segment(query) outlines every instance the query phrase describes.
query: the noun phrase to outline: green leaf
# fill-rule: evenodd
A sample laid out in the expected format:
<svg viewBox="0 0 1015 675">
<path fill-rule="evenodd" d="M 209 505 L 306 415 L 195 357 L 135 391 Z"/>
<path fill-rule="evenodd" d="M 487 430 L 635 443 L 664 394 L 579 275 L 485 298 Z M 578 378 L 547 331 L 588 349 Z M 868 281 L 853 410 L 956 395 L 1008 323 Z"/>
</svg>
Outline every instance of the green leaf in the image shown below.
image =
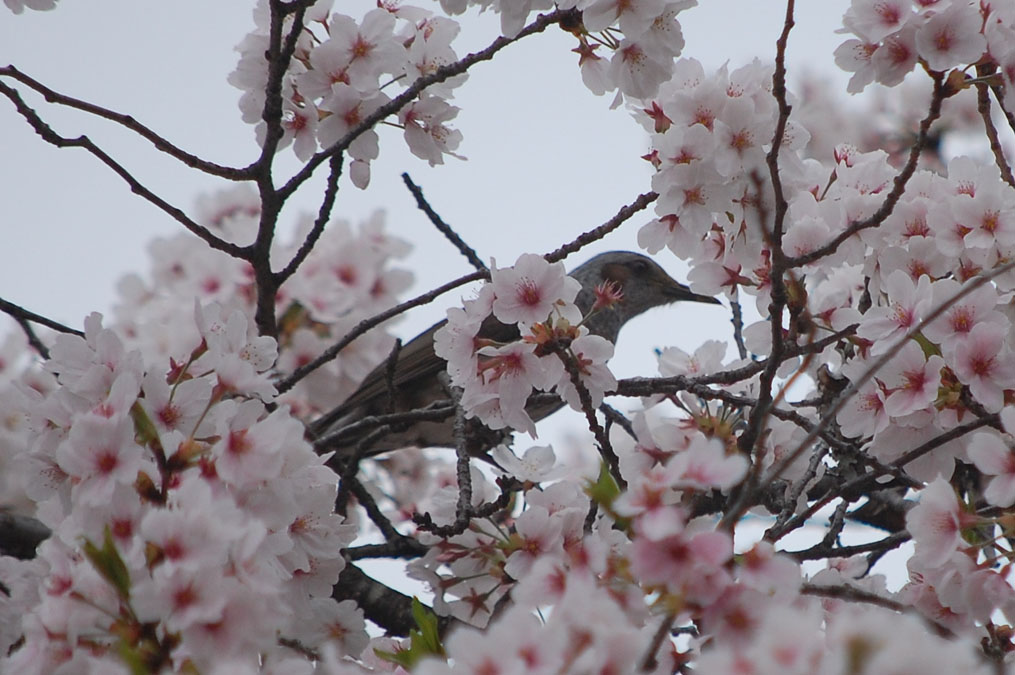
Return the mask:
<svg viewBox="0 0 1015 675">
<path fill-rule="evenodd" d="M 412 668 L 426 657 L 435 656 L 442 658 L 447 657 L 440 641 L 437 616 L 414 596 L 411 611 L 417 628 L 410 631 L 410 648 L 397 652 L 391 652 L 375 649 L 374 653 L 381 659 L 397 664 L 408 670 Z"/>
<path fill-rule="evenodd" d="M 111 532 L 108 526 L 104 529 L 104 535 L 102 547 L 98 547 L 89 540 L 85 538 L 84 549 L 84 554 L 102 577 L 112 585 L 121 598 L 127 599 L 129 597 L 130 579 L 127 567 L 118 552 L 112 538 Z"/>
<path fill-rule="evenodd" d="M 158 439 L 158 432 L 155 425 L 139 401 L 135 401 L 130 410 L 130 413 L 134 424 L 135 438 L 139 444 L 146 446 L 154 440 Z"/>
<path fill-rule="evenodd" d="M 121 640 L 117 646 L 117 653 L 132 675 L 148 675 L 150 671 L 136 648 Z"/>
<path fill-rule="evenodd" d="M 438 629 L 438 621 L 434 612 L 425 606 L 414 596 L 412 603 L 412 613 L 417 625 L 419 629 L 418 637 L 423 648 L 432 654 L 438 654 L 443 655 L 444 651 L 440 641 Z"/>
<path fill-rule="evenodd" d="M 605 462 L 601 462 L 599 475 L 594 483 L 590 482 L 586 488 L 586 492 L 593 501 L 608 510 L 610 510 L 612 503 L 621 493 L 620 488 L 610 472 Z"/>
<path fill-rule="evenodd" d="M 942 353 L 940 347 L 936 344 L 932 342 L 920 332 L 918 332 L 912 337 L 920 346 L 926 358 L 935 355 L 940 356 Z"/>
</svg>

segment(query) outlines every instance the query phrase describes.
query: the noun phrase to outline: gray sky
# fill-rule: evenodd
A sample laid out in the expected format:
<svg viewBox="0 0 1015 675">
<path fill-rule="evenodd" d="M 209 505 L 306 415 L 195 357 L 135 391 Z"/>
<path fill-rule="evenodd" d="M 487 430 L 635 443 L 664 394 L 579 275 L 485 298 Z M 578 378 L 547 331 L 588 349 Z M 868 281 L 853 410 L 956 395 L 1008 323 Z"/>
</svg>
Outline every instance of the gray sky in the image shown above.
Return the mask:
<svg viewBox="0 0 1015 675">
<path fill-rule="evenodd" d="M 398 176 L 408 170 L 434 206 L 483 256 L 509 265 L 521 252 L 546 252 L 612 216 L 619 208 L 650 188 L 645 135 L 623 110 L 609 110 L 610 97 L 596 98 L 582 86 L 570 37 L 553 29 L 505 50 L 494 62 L 478 65 L 453 102 L 463 109 L 456 121 L 465 138 L 459 152 L 470 158 L 432 169 L 408 153 L 397 129 L 381 130 L 381 158 L 373 164 L 371 188 L 362 193 L 343 180 L 334 214 L 356 221 L 378 208 L 387 209 L 389 230 L 417 246 L 405 264 L 416 274 L 416 293 L 471 270 L 417 210 Z M 12 64 L 57 90 L 132 115 L 182 147 L 217 162 L 243 166 L 257 156 L 252 127 L 242 123 L 236 103 L 240 93 L 224 81 L 237 62 L 233 47 L 252 26 L 248 2 L 105 0 L 100 4 L 62 0 L 56 11 L 15 16 L 0 8 L 0 65 Z M 147 272 L 147 245 L 155 236 L 176 233 L 179 226 L 126 188 L 124 183 L 82 150 L 52 148 L 37 138 L 4 98 L 0 106 L 0 296 L 75 327 L 93 310 L 108 312 L 115 296 L 114 284 L 126 271 Z M 687 45 L 683 55 L 700 59 L 708 70 L 728 61 L 733 68 L 755 57 L 771 61 L 785 5 L 771 0 L 702 0 L 703 5 L 681 14 Z M 31 95 L 28 100 L 61 134 L 73 136 L 84 132 L 169 202 L 191 212 L 197 194 L 230 185 L 183 168 L 112 125 L 48 105 Z M 730 340 L 728 313 L 718 307 L 690 306 L 654 310 L 626 327 L 613 366 L 618 376 L 651 375 L 656 367 L 651 348 L 675 344 L 689 350 L 708 337 Z M 845 38 L 834 34 L 849 0 L 800 0 L 789 55 L 791 82 L 806 68 L 845 86 L 848 76 L 834 67 L 832 51 Z M 456 46 L 460 55 L 487 45 L 497 35 L 497 18 L 469 13 Z M 439 319 L 460 294 L 452 293 L 436 304 L 413 312 L 394 330 L 407 339 Z M 637 249 L 635 236 L 647 213 L 569 263 L 570 267 L 604 249 Z M 298 210 L 316 210 L 322 179 L 298 193 L 283 221 L 291 224 Z M 657 257 L 676 277 L 685 278 L 685 267 L 666 251 Z M 284 151 L 276 176 L 296 169 L 296 159 Z M 336 7 L 370 8 L 371 1 L 338 1 Z"/>
<path fill-rule="evenodd" d="M 544 252 L 605 220 L 649 186 L 649 167 L 640 157 L 648 140 L 623 110 L 608 110 L 610 99 L 593 97 L 581 84 L 569 35 L 552 30 L 506 49 L 493 63 L 479 65 L 455 98 L 462 110 L 456 123 L 466 136 L 459 152 L 469 158 L 432 169 L 408 153 L 396 129 L 382 129 L 381 159 L 374 163 L 371 188 L 363 193 L 344 181 L 334 213 L 356 220 L 381 207 L 387 210 L 390 230 L 417 245 L 410 260 L 419 291 L 470 270 L 466 264 L 416 210 L 398 175 L 408 170 L 439 212 L 486 258 L 494 254 L 505 265 L 524 251 Z M 252 127 L 241 123 L 236 103 L 239 93 L 224 81 L 237 60 L 233 47 L 252 26 L 248 2 L 106 0 L 100 4 L 63 0 L 55 12 L 0 13 L 0 64 L 11 63 L 57 90 L 132 115 L 186 149 L 216 161 L 241 165 L 257 156 Z M 82 150 L 51 148 L 35 135 L 4 99 L 0 103 L 0 295 L 76 327 L 90 310 L 109 311 L 116 280 L 127 271 L 143 272 L 149 267 L 144 247 L 155 236 L 176 232 L 179 226 L 126 188 L 124 183 Z M 727 60 L 735 67 L 755 56 L 770 60 L 783 15 L 782 3 L 765 0 L 707 0 L 681 16 L 687 42 L 685 53 L 714 67 Z M 197 194 L 224 184 L 180 166 L 118 128 L 28 97 L 37 110 L 63 135 L 86 133 L 160 195 L 189 211 Z M 791 43 L 791 61 L 845 82 L 844 74 L 835 70 L 830 53 L 842 39 L 833 34 L 847 0 L 798 1 L 798 24 Z M 457 46 L 459 54 L 485 46 L 497 33 L 496 16 L 469 13 Z M 638 218 L 569 266 L 601 250 L 635 247 L 635 232 L 647 218 Z M 441 306 L 418 311 L 399 327 L 409 336 L 441 317 L 453 294 Z M 285 222 L 298 210 L 315 210 L 320 191 L 307 187 L 297 197 Z M 698 307 L 713 330 L 726 330 L 725 317 Z M 684 273 L 680 263 L 666 253 L 660 261 L 679 277 Z M 336 2 L 355 15 L 372 2 Z M 296 160 L 286 151 L 278 165 L 292 171 Z"/>
</svg>

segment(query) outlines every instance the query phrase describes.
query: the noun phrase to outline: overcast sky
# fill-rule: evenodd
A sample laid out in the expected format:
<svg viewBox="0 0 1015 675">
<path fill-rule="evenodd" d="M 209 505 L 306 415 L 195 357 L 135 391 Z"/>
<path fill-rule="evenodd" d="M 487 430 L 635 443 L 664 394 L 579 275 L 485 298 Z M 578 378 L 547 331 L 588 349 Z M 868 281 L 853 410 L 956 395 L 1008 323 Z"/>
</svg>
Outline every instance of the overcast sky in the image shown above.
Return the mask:
<svg viewBox="0 0 1015 675">
<path fill-rule="evenodd" d="M 371 188 L 363 193 L 344 181 L 334 213 L 357 221 L 377 208 L 387 209 L 390 230 L 417 246 L 410 260 L 419 291 L 470 270 L 467 264 L 417 212 L 398 175 L 407 170 L 424 189 L 432 204 L 486 259 L 494 255 L 505 265 L 523 251 L 545 252 L 602 222 L 649 187 L 649 166 L 638 157 L 646 150 L 646 136 L 623 110 L 608 110 L 610 99 L 593 97 L 581 84 L 570 35 L 552 30 L 504 50 L 493 63 L 480 64 L 457 94 L 458 124 L 465 137 L 459 152 L 469 158 L 432 169 L 407 153 L 396 129 L 382 130 L 381 159 L 374 164 Z M 241 123 L 236 103 L 239 93 L 224 81 L 237 60 L 233 47 L 253 25 L 247 2 L 107 0 L 100 4 L 62 0 L 55 12 L 0 13 L 0 64 L 11 63 L 57 90 L 132 115 L 181 146 L 214 161 L 243 166 L 257 156 L 252 127 Z M 5 98 L 0 106 L 0 296 L 76 327 L 90 310 L 109 311 L 117 278 L 127 271 L 147 271 L 146 244 L 155 236 L 176 232 L 180 226 L 128 190 L 123 182 L 81 149 L 55 149 L 38 139 Z M 765 0 L 709 0 L 681 15 L 687 42 L 685 53 L 714 67 L 728 60 L 733 68 L 755 57 L 771 60 L 782 17 L 782 3 Z M 196 194 L 222 187 L 224 183 L 177 165 L 115 126 L 45 104 L 38 97 L 26 96 L 63 135 L 87 134 L 171 203 L 191 211 Z M 789 49 L 792 68 L 806 67 L 845 83 L 830 54 L 842 38 L 835 34 L 846 0 L 812 0 L 798 3 L 798 25 Z M 457 47 L 460 54 L 483 47 L 497 34 L 496 16 L 468 14 Z M 647 218 L 637 218 L 570 266 L 601 250 L 635 247 L 635 232 Z M 451 294 L 441 306 L 423 309 L 401 323 L 408 337 L 443 316 L 443 308 L 458 298 Z M 295 211 L 316 209 L 320 190 L 304 188 L 282 221 L 291 224 Z M 726 315 L 706 307 L 692 309 L 711 330 L 726 330 Z M 373 3 L 358 0 L 335 3 L 355 15 Z M 679 262 L 667 253 L 660 261 L 677 276 L 685 274 Z M 279 165 L 292 171 L 296 161 L 285 151 Z"/>
<path fill-rule="evenodd" d="M 494 62 L 478 65 L 455 97 L 464 141 L 459 152 L 469 158 L 432 169 L 409 154 L 395 129 L 382 130 L 380 159 L 373 164 L 371 188 L 359 192 L 344 180 L 334 214 L 356 221 L 380 207 L 387 211 L 389 230 L 417 247 L 405 263 L 416 275 L 415 294 L 471 270 L 416 209 L 399 176 L 408 170 L 436 208 L 485 259 L 493 255 L 507 265 L 523 252 L 547 252 L 606 219 L 650 187 L 645 135 L 623 110 L 609 110 L 609 98 L 595 98 L 582 86 L 569 35 L 552 30 L 504 50 Z M 244 2 L 105 0 L 101 3 L 62 0 L 56 11 L 15 16 L 0 7 L 0 65 L 13 64 L 56 90 L 132 115 L 182 147 L 217 162 L 244 166 L 257 155 L 252 128 L 240 122 L 236 91 L 224 81 L 237 62 L 233 48 L 253 24 Z M 81 149 L 57 150 L 40 141 L 3 98 L 0 113 L 0 296 L 78 328 L 87 312 L 110 310 L 116 280 L 128 271 L 148 271 L 147 243 L 154 237 L 178 232 L 179 225 L 130 192 L 120 180 Z M 728 61 L 732 69 L 756 57 L 771 61 L 785 3 L 768 0 L 704 0 L 701 6 L 681 14 L 687 45 L 684 52 L 712 68 Z M 87 134 L 166 200 L 191 212 L 197 194 L 229 186 L 172 162 L 114 126 L 44 104 L 38 97 L 27 96 L 42 116 L 64 135 Z M 730 339 L 729 313 L 714 306 L 655 309 L 626 328 L 613 364 L 618 376 L 654 373 L 653 348 L 675 344 L 691 349 L 705 338 Z M 791 83 L 805 69 L 839 83 L 843 92 L 848 77 L 833 66 L 832 51 L 844 38 L 834 34 L 848 0 L 804 0 L 797 3 L 797 24 L 788 51 Z M 497 18 L 472 14 L 463 19 L 463 32 L 456 45 L 460 55 L 486 46 L 498 33 Z M 440 302 L 412 313 L 395 330 L 407 339 L 439 319 L 460 294 L 451 293 Z M 568 263 L 570 267 L 605 249 L 636 249 L 635 235 L 646 214 Z M 291 224 L 298 210 L 316 210 L 321 190 L 304 187 L 282 219 Z M 658 260 L 678 278 L 686 276 L 682 264 L 665 251 Z M 335 3 L 356 16 L 374 3 L 358 0 Z M 276 176 L 295 170 L 295 158 L 284 152 Z"/>
</svg>

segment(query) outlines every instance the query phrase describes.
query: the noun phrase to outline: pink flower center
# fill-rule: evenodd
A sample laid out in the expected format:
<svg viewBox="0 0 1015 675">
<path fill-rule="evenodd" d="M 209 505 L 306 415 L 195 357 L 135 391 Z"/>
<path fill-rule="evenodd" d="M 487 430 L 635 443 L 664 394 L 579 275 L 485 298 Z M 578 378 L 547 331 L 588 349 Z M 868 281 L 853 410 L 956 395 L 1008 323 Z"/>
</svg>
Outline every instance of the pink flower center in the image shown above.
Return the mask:
<svg viewBox="0 0 1015 675">
<path fill-rule="evenodd" d="M 983 355 L 974 356 L 970 361 L 970 366 L 973 373 L 979 377 L 985 377 L 989 375 L 993 369 L 994 357 Z"/>
<path fill-rule="evenodd" d="M 519 301 L 523 304 L 529 306 L 535 306 L 539 304 L 541 300 L 541 295 L 540 290 L 536 284 L 531 280 L 527 279 L 523 279 L 517 289 Z"/>
<path fill-rule="evenodd" d="M 957 333 L 967 333 L 973 328 L 973 317 L 967 308 L 957 308 L 952 315 L 950 323 L 953 330 Z"/>
<path fill-rule="evenodd" d="M 114 450 L 108 449 L 99 453 L 96 458 L 96 467 L 100 474 L 110 474 L 116 469 L 119 463 L 117 454 Z"/>
<path fill-rule="evenodd" d="M 981 223 L 981 228 L 986 231 L 992 234 L 996 232 L 1000 223 L 999 213 L 996 211 L 985 212 Z"/>
<path fill-rule="evenodd" d="M 230 454 L 238 456 L 244 455 L 251 450 L 252 445 L 247 437 L 247 430 L 238 430 L 230 432 L 227 444 L 227 450 Z"/>
<path fill-rule="evenodd" d="M 182 609 L 190 606 L 196 604 L 198 597 L 193 588 L 189 584 L 187 586 L 176 590 L 173 594 L 172 599 L 172 605 L 174 609 Z"/>
<path fill-rule="evenodd" d="M 875 12 L 882 18 L 884 25 L 889 26 L 897 24 L 900 18 L 900 14 L 897 7 L 888 3 L 879 3 L 874 8 Z"/>
<path fill-rule="evenodd" d="M 954 43 L 953 37 L 950 30 L 943 30 L 937 34 L 933 42 L 938 51 L 942 52 L 946 52 L 950 50 Z"/>
</svg>

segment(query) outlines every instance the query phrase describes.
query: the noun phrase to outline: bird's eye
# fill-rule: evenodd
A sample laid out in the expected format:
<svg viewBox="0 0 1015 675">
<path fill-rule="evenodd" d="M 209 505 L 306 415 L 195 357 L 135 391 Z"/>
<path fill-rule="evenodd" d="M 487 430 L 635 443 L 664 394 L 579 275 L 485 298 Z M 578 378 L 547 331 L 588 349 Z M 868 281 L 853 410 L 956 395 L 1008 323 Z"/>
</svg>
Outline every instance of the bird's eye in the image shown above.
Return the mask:
<svg viewBox="0 0 1015 675">
<path fill-rule="evenodd" d="M 635 274 L 639 276 L 643 276 L 648 273 L 649 269 L 649 264 L 644 260 L 635 260 L 630 263 L 630 268 Z"/>
</svg>

